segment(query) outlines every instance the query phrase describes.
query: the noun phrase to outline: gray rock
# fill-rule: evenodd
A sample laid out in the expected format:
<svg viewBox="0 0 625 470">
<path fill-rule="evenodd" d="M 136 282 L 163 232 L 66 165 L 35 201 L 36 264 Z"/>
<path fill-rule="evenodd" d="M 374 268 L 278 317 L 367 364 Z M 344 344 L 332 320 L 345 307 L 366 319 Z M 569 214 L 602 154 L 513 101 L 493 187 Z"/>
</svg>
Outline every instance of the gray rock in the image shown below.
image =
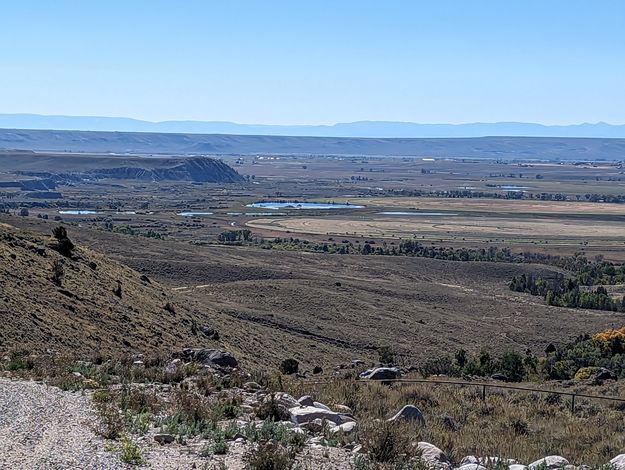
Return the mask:
<svg viewBox="0 0 625 470">
<path fill-rule="evenodd" d="M 311 396 L 305 395 L 307 396 L 303 396 L 299 399 L 296 401 L 302 406 L 314 406 L 314 402 Z"/>
<path fill-rule="evenodd" d="M 254 382 L 246 382 L 243 386 L 244 389 L 249 391 L 250 390 L 260 390 L 262 387 L 258 383 Z"/>
<path fill-rule="evenodd" d="M 528 465 L 529 469 L 532 470 L 539 468 L 543 468 L 549 470 L 561 469 L 570 464 L 564 457 L 558 456 L 547 456 L 532 463 Z"/>
<path fill-rule="evenodd" d="M 462 465 L 455 470 L 487 470 L 487 468 L 477 463 L 468 463 Z"/>
<path fill-rule="evenodd" d="M 524 465 L 518 464 L 513 464 L 508 466 L 508 470 L 528 470 L 528 467 Z"/>
<path fill-rule="evenodd" d="M 175 439 L 173 435 L 164 433 L 154 434 L 154 440 L 160 444 L 162 445 L 164 444 L 168 444 L 174 442 Z"/>
<path fill-rule="evenodd" d="M 182 360 L 178 358 L 176 358 L 169 362 L 165 368 L 165 372 L 171 374 L 176 373 L 180 367 L 181 368 L 183 365 Z"/>
<path fill-rule="evenodd" d="M 314 406 L 318 408 L 324 409 L 328 411 L 332 411 L 329 407 L 322 403 L 318 402 L 313 402 L 313 405 L 311 406 Z"/>
<path fill-rule="evenodd" d="M 401 376 L 400 370 L 396 368 L 384 367 L 378 367 L 380 368 L 370 369 L 360 374 L 360 378 L 371 380 L 391 380 L 400 378 Z"/>
<path fill-rule="evenodd" d="M 232 368 L 236 368 L 238 365 L 238 361 L 231 355 L 227 352 L 213 349 L 196 349 L 186 348 L 179 352 L 172 354 L 172 357 L 181 359 L 187 362 L 194 362 L 210 366 L 215 366 Z"/>
<path fill-rule="evenodd" d="M 625 454 L 620 454 L 612 459 L 610 462 L 614 470 L 625 470 Z"/>
<path fill-rule="evenodd" d="M 279 392 L 272 396 L 276 403 L 288 409 L 300 406 L 298 402 L 295 398 L 288 394 L 284 392 Z M 271 400 L 271 396 L 267 396 L 265 400 Z"/>
<path fill-rule="evenodd" d="M 345 414 L 349 415 L 353 415 L 353 411 L 348 406 L 338 404 L 340 405 L 334 405 L 333 407 L 335 411 Z"/>
<path fill-rule="evenodd" d="M 420 410 L 416 406 L 410 405 L 405 405 L 401 410 L 394 415 L 394 416 L 387 420 L 389 422 L 412 422 L 416 423 L 420 426 L 425 426 L 425 420 Z"/>
</svg>

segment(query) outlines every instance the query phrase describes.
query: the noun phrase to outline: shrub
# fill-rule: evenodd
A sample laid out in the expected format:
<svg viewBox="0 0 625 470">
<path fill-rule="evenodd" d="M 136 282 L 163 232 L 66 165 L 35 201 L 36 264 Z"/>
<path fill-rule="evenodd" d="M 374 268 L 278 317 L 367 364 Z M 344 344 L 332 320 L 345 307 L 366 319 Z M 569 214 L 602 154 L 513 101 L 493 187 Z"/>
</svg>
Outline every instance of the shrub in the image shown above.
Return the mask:
<svg viewBox="0 0 625 470">
<path fill-rule="evenodd" d="M 62 282 L 65 272 L 64 273 L 63 263 L 58 260 L 53 261 L 52 270 L 52 276 L 51 280 L 58 286 L 62 286 Z"/>
<path fill-rule="evenodd" d="M 140 465 L 144 462 L 140 451 L 139 447 L 134 443 L 126 436 L 122 436 L 121 441 L 120 458 L 123 462 L 128 463 L 134 465 Z"/>
<path fill-rule="evenodd" d="M 378 349 L 379 362 L 383 364 L 390 365 L 394 364 L 395 360 L 395 354 L 393 350 L 390 346 L 383 346 Z"/>
<path fill-rule="evenodd" d="M 71 257 L 73 250 L 75 246 L 68 237 L 65 227 L 61 226 L 53 227 L 52 233 L 57 242 L 50 246 L 53 249 L 57 251 L 62 255 L 66 257 Z"/>
<path fill-rule="evenodd" d="M 406 455 L 410 453 L 411 447 L 411 435 L 414 433 L 408 432 L 406 427 L 394 422 L 385 422 L 381 423 L 372 423 L 362 426 L 359 436 L 360 442 L 373 461 L 381 463 L 390 463 L 396 461 L 400 455 Z"/>
<path fill-rule="evenodd" d="M 294 461 L 294 455 L 286 449 L 275 443 L 271 442 L 268 442 L 261 445 L 255 450 L 248 452 L 245 457 L 249 470 L 288 470 L 292 468 Z"/>
<path fill-rule="evenodd" d="M 280 367 L 280 371 L 284 374 L 294 374 L 298 372 L 299 366 L 299 362 L 292 358 L 288 358 L 290 359 L 286 359 L 281 363 Z"/>
<path fill-rule="evenodd" d="M 29 216 L 29 210 L 27 208 L 23 208 L 19 211 L 19 215 L 23 217 Z"/>
</svg>

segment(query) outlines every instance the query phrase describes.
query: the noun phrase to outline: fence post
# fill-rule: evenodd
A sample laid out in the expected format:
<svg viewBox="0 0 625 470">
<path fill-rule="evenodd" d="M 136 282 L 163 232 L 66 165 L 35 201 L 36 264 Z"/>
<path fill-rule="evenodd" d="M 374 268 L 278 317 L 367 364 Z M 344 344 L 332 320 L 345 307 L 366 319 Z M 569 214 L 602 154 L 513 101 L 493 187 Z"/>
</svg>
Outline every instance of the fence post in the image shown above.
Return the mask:
<svg viewBox="0 0 625 470">
<path fill-rule="evenodd" d="M 482 388 L 482 400 L 485 401 L 486 391 L 486 385 L 483 385 Z"/>
<path fill-rule="evenodd" d="M 574 413 L 575 409 L 575 394 L 572 394 L 571 397 L 571 412 Z"/>
</svg>

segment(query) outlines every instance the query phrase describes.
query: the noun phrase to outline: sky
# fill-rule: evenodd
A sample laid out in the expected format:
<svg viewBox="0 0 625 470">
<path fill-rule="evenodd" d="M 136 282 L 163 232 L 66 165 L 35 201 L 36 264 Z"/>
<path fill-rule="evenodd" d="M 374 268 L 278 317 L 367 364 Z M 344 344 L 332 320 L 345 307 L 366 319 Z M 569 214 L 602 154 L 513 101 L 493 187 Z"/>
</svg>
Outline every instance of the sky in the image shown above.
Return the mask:
<svg viewBox="0 0 625 470">
<path fill-rule="evenodd" d="M 0 113 L 25 113 L 129 117 L 148 120 L 198 120 L 272 124 L 327 124 L 365 120 L 447 123 L 516 121 L 561 124 L 604 121 L 615 124 L 625 124 L 625 2 L 618 0 L 376 0 L 255 0 L 161 0 L 22 0 L 0 2 Z"/>
</svg>

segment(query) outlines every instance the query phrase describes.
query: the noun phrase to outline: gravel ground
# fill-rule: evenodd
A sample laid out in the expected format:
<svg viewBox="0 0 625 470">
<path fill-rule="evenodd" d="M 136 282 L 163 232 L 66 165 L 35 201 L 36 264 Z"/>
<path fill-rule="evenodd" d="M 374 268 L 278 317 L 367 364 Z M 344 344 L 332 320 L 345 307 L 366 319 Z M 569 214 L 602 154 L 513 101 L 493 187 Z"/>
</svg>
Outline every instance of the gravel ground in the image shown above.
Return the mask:
<svg viewBox="0 0 625 470">
<path fill-rule="evenodd" d="M 16 381 L 0 378 L 0 468 L 25 469 L 123 469 L 128 467 L 120 462 L 116 455 L 105 450 L 105 443 L 90 429 L 95 417 L 90 405 L 90 399 L 80 393 L 66 392 L 34 382 Z"/>
</svg>

